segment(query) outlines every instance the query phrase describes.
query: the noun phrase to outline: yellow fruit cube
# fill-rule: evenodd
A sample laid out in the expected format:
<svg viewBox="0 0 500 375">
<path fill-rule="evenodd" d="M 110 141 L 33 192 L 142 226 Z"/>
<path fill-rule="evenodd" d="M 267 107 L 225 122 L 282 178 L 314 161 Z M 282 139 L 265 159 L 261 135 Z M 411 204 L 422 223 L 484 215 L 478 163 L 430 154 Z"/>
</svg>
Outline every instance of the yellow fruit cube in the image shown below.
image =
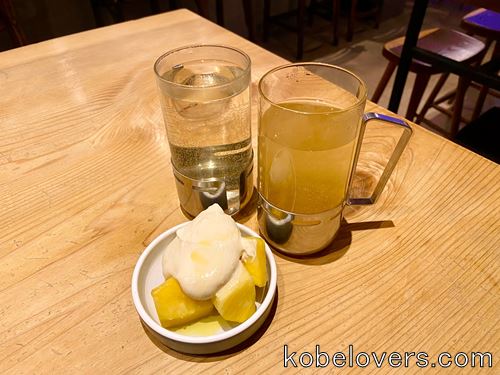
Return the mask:
<svg viewBox="0 0 500 375">
<path fill-rule="evenodd" d="M 154 288 L 151 292 L 159 319 L 162 326 L 166 328 L 187 323 L 192 321 L 209 315 L 213 310 L 213 305 L 210 300 L 204 301 L 195 300 L 186 295 L 182 290 L 177 280 L 173 278 L 169 278 L 162 284 Z"/>
<path fill-rule="evenodd" d="M 254 282 L 251 276 L 241 262 L 239 262 L 237 267 L 231 278 L 215 295 L 212 299 L 214 306 L 222 317 L 227 320 L 241 323 L 250 317 L 255 311 L 255 303 L 256 295 Z"/>
<path fill-rule="evenodd" d="M 267 264 L 266 258 L 265 243 L 262 238 L 254 237 L 245 237 L 244 240 L 246 243 L 245 247 L 251 246 L 253 251 L 254 256 L 244 256 L 242 259 L 245 267 L 252 277 L 256 286 L 260 287 L 264 287 L 268 281 Z"/>
</svg>

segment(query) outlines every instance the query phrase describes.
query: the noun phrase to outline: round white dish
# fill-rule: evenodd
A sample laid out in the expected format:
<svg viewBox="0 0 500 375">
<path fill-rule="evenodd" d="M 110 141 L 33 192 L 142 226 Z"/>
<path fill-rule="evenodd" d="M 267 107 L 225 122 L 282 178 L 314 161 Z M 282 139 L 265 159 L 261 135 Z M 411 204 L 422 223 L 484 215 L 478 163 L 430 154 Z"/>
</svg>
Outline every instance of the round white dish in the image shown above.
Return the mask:
<svg viewBox="0 0 500 375">
<path fill-rule="evenodd" d="M 153 288 L 165 281 L 162 272 L 162 256 L 165 248 L 175 236 L 177 230 L 188 223 L 182 223 L 166 231 L 160 235 L 149 244 L 141 255 L 134 269 L 131 288 L 134 305 L 142 321 L 156 339 L 165 345 L 177 351 L 192 354 L 209 354 L 223 351 L 234 347 L 247 339 L 256 332 L 266 319 L 272 307 L 275 295 L 277 282 L 277 271 L 274 257 L 267 243 L 265 247 L 269 280 L 263 291 L 264 298 L 253 315 L 243 323 L 222 332 L 208 336 L 189 336 L 177 333 L 162 327 L 159 322 L 151 293 Z M 241 233 L 248 236 L 261 237 L 246 226 L 237 223 Z"/>
</svg>

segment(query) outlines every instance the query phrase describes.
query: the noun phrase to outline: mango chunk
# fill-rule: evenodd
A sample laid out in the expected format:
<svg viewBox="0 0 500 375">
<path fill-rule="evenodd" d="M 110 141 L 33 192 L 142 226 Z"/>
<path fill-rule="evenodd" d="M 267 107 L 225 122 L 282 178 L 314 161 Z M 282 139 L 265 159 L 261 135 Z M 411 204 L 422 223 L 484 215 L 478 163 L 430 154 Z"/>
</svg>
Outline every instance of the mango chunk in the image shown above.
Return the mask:
<svg viewBox="0 0 500 375">
<path fill-rule="evenodd" d="M 247 242 L 246 246 L 251 246 L 255 249 L 253 257 L 247 256 L 243 257 L 243 263 L 245 267 L 252 277 L 255 285 L 259 287 L 264 287 L 268 280 L 267 265 L 265 247 L 265 243 L 262 238 L 254 237 L 245 237 L 243 240 Z"/>
<path fill-rule="evenodd" d="M 210 300 L 204 301 L 195 300 L 186 295 L 182 290 L 177 280 L 173 278 L 169 278 L 162 284 L 154 288 L 151 292 L 159 319 L 162 326 L 166 328 L 188 323 L 195 320 L 209 315 L 213 310 L 213 305 Z"/>
<path fill-rule="evenodd" d="M 237 267 L 231 278 L 215 295 L 212 299 L 214 306 L 221 316 L 226 320 L 240 323 L 243 322 L 251 316 L 255 311 L 255 301 L 256 295 L 254 282 L 251 276 L 241 262 L 239 262 Z"/>
</svg>

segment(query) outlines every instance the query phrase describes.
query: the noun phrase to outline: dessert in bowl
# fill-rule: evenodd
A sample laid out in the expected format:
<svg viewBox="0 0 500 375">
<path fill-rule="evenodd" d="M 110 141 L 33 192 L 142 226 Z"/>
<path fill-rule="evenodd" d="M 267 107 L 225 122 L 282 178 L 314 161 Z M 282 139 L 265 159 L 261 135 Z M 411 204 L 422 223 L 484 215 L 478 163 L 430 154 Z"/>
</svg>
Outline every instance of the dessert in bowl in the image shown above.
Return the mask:
<svg viewBox="0 0 500 375">
<path fill-rule="evenodd" d="M 132 279 L 132 292 L 134 304 L 145 326 L 160 342 L 177 351 L 193 354 L 208 354 L 226 350 L 246 340 L 262 325 L 269 314 L 275 296 L 277 276 L 276 265 L 270 248 L 254 231 L 240 224 L 235 223 L 231 217 L 225 214 L 214 204 L 191 222 L 181 224 L 168 230 L 153 240 L 140 257 L 135 267 Z"/>
</svg>

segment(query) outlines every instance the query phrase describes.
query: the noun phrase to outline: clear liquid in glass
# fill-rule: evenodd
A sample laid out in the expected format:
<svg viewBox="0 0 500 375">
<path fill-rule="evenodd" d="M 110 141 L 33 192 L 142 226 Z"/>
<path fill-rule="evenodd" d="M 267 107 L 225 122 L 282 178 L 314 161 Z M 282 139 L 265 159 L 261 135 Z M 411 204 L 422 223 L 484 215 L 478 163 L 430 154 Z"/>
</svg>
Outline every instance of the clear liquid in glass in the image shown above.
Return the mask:
<svg viewBox="0 0 500 375">
<path fill-rule="evenodd" d="M 199 180 L 214 178 L 224 180 L 229 208 L 239 206 L 239 197 L 241 178 L 252 159 L 250 120 L 250 110 L 249 71 L 244 71 L 230 62 L 218 60 L 195 60 L 174 66 L 161 77 L 169 82 L 162 90 L 161 100 L 173 165 L 182 174 L 192 179 Z"/>
</svg>

